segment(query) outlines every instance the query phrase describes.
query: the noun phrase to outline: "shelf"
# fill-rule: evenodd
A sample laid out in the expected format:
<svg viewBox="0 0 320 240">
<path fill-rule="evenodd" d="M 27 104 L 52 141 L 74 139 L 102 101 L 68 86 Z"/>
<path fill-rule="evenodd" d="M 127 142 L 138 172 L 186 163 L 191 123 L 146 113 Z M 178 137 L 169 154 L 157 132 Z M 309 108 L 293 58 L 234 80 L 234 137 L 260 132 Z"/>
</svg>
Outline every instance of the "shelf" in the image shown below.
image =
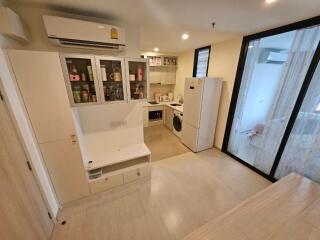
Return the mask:
<svg viewBox="0 0 320 240">
<path fill-rule="evenodd" d="M 101 81 L 105 84 L 121 84 L 122 86 L 122 81 Z"/>
<path fill-rule="evenodd" d="M 133 81 L 128 81 L 131 83 L 137 83 L 135 84 L 142 83 L 146 83 L 147 81 L 146 80 L 140 81 L 137 80 Z"/>
<path fill-rule="evenodd" d="M 89 159 L 93 161 L 91 165 L 87 165 L 85 169 L 88 171 L 116 164 L 123 162 L 125 162 L 139 158 L 148 156 L 152 155 L 150 151 L 144 143 L 140 143 L 119 149 L 116 151 L 107 153 L 103 155 L 96 157 L 96 159 Z"/>
<path fill-rule="evenodd" d="M 86 84 L 94 84 L 94 81 L 70 81 L 71 84 L 79 85 Z"/>
<path fill-rule="evenodd" d="M 146 166 L 151 163 L 145 161 L 140 163 L 126 166 L 121 168 L 115 169 L 111 170 L 113 171 L 104 170 L 102 171 L 102 175 L 100 177 L 93 179 L 89 179 L 88 177 L 88 181 L 89 183 L 93 182 L 98 181 L 104 178 L 114 176 L 134 169 L 139 168 Z M 103 167 L 103 169 L 106 169 L 109 167 Z M 128 162 L 130 162 L 129 160 Z"/>
</svg>

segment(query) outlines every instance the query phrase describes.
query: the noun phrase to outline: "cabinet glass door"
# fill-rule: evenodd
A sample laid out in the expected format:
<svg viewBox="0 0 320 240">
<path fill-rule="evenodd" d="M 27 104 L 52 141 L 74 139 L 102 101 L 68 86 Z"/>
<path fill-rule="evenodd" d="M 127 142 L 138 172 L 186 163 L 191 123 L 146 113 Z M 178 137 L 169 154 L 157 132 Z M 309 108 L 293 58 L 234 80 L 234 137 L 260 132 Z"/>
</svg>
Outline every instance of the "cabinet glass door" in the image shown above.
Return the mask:
<svg viewBox="0 0 320 240">
<path fill-rule="evenodd" d="M 70 98 L 71 105 L 75 106 L 79 105 L 96 104 L 99 102 L 98 89 L 99 89 L 97 84 L 95 71 L 94 58 L 90 56 L 76 55 L 63 55 L 62 58 L 63 65 L 65 78 L 68 90 L 69 100 Z"/>
<path fill-rule="evenodd" d="M 126 71 L 128 83 L 128 92 L 129 100 L 144 100 L 148 99 L 148 90 L 149 86 L 148 79 L 148 64 L 147 59 L 126 59 Z"/>
<path fill-rule="evenodd" d="M 119 102 L 126 101 L 127 97 L 126 96 L 126 91 L 124 69 L 124 63 L 123 59 L 119 58 L 109 57 L 96 57 L 97 69 L 101 95 L 102 97 L 102 101 L 106 103 Z"/>
</svg>

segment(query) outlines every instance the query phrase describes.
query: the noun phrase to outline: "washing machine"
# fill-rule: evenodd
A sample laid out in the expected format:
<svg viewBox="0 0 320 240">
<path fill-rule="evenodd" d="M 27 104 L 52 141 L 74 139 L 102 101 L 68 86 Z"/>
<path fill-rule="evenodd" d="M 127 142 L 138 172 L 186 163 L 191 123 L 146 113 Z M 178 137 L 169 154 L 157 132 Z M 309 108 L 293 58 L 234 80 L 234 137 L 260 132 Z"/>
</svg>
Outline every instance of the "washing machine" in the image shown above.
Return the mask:
<svg viewBox="0 0 320 240">
<path fill-rule="evenodd" d="M 183 113 L 177 110 L 174 110 L 173 117 L 173 132 L 177 137 L 181 139 L 182 127 Z"/>
</svg>

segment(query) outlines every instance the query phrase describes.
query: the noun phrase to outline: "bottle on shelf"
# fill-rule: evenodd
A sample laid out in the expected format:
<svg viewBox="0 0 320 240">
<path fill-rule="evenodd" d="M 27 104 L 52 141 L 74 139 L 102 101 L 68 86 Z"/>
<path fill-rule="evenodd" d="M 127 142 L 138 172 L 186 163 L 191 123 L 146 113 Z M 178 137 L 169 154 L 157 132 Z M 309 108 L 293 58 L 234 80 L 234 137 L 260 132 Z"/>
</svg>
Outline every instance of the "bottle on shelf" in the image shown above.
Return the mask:
<svg viewBox="0 0 320 240">
<path fill-rule="evenodd" d="M 101 69 L 101 73 L 102 81 L 107 81 L 107 80 L 106 66 L 105 65 L 101 65 L 100 67 Z"/>
<path fill-rule="evenodd" d="M 94 81 L 93 73 L 92 68 L 92 66 L 88 65 L 87 64 L 87 69 L 89 77 L 89 81 Z"/>
<path fill-rule="evenodd" d="M 142 65 L 140 64 L 138 65 L 137 74 L 137 80 L 139 81 L 143 81 L 143 72 Z"/>
<path fill-rule="evenodd" d="M 82 90 L 82 102 L 89 102 L 90 98 L 89 86 L 90 85 L 87 84 L 83 85 Z"/>
<path fill-rule="evenodd" d="M 74 102 L 77 103 L 81 103 L 81 86 L 74 86 L 73 89 L 73 94 Z"/>
<path fill-rule="evenodd" d="M 81 80 L 85 82 L 86 81 L 87 81 L 85 73 L 81 73 Z"/>
<path fill-rule="evenodd" d="M 69 75 L 70 81 L 79 81 L 80 79 L 80 75 L 79 75 L 75 64 L 72 64 L 71 67 L 71 73 Z"/>
</svg>

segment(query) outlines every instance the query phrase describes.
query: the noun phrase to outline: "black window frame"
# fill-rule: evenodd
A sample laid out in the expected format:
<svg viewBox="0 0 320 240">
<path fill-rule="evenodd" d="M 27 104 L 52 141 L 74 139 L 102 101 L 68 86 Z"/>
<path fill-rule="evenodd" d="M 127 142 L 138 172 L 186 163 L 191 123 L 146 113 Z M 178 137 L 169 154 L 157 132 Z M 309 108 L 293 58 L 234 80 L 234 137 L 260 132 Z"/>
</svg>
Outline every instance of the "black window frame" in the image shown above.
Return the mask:
<svg viewBox="0 0 320 240">
<path fill-rule="evenodd" d="M 320 41 L 316 51 L 311 62 L 303 84 L 291 115 L 283 136 L 272 167 L 270 174 L 266 174 L 262 172 L 228 151 L 228 145 L 237 103 L 243 75 L 246 59 L 250 41 L 266 37 L 268 37 L 287 32 L 315 26 L 320 24 L 320 15 L 315 17 L 279 27 L 261 32 L 250 35 L 244 36 L 242 42 L 234 86 L 230 103 L 222 147 L 221 151 L 233 158 L 254 171 L 272 182 L 276 182 L 275 175 L 276 170 L 280 161 L 295 121 L 298 115 L 300 107 L 303 101 L 316 68 L 320 60 Z"/>
<path fill-rule="evenodd" d="M 208 76 L 208 72 L 210 60 L 211 50 L 211 45 L 209 45 L 207 46 L 195 49 L 194 56 L 193 73 L 192 77 L 196 77 L 197 70 L 198 64 L 198 56 L 200 51 L 202 50 L 209 49 L 208 62 L 207 61 L 206 77 Z"/>
</svg>

